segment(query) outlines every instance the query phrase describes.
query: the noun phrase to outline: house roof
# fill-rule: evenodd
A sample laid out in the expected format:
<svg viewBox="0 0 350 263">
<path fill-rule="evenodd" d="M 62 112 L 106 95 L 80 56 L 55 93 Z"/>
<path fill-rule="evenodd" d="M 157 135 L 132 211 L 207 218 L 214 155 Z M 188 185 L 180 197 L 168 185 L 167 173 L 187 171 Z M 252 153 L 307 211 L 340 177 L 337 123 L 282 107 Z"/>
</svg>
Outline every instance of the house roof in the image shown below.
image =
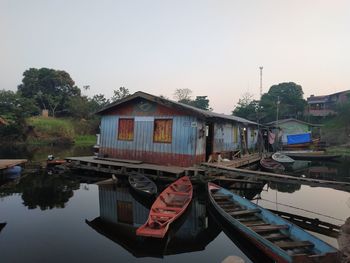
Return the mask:
<svg viewBox="0 0 350 263">
<path fill-rule="evenodd" d="M 340 94 L 345 93 L 350 93 L 350 90 L 346 90 L 344 91 L 338 92 L 327 95 L 313 96 L 312 94 L 311 96 L 307 98 L 307 102 L 315 103 L 319 103 L 326 102 L 329 98 L 329 97 Z"/>
<path fill-rule="evenodd" d="M 288 118 L 288 119 L 279 120 L 278 123 L 279 124 L 290 122 L 296 122 L 310 126 L 319 127 L 323 125 L 318 124 L 313 124 L 306 122 L 296 119 L 292 118 Z M 272 122 L 267 123 L 264 125 L 269 126 L 275 126 L 277 123 L 277 121 L 274 121 Z"/>
<path fill-rule="evenodd" d="M 110 110 L 115 107 L 122 104 L 137 98 L 141 98 L 161 104 L 165 106 L 176 108 L 188 111 L 195 115 L 208 119 L 214 118 L 227 120 L 246 124 L 257 125 L 257 123 L 240 117 L 229 115 L 221 114 L 210 111 L 199 109 L 195 107 L 185 104 L 177 102 L 167 99 L 155 96 L 144 92 L 138 91 L 138 92 L 110 104 L 98 111 L 97 113 L 102 115 Z"/>
</svg>

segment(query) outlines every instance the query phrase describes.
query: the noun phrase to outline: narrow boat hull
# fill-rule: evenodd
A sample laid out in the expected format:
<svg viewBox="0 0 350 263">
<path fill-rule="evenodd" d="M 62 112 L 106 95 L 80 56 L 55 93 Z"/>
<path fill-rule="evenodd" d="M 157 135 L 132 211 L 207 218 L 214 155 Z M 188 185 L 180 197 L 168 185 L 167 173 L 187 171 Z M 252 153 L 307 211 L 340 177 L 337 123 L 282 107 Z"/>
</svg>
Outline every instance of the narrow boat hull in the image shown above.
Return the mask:
<svg viewBox="0 0 350 263">
<path fill-rule="evenodd" d="M 168 230 L 171 223 L 177 219 L 183 214 L 190 203 L 192 199 L 193 192 L 193 188 L 190 180 L 188 176 L 186 176 L 179 179 L 166 188 L 158 197 L 151 207 L 149 216 L 147 222 L 136 230 L 136 235 L 141 236 L 159 238 L 163 238 L 166 234 Z"/>
<path fill-rule="evenodd" d="M 275 173 L 280 173 L 284 172 L 285 168 L 283 165 L 271 159 L 263 158 L 260 160 L 260 164 L 262 168 L 262 169 L 268 172 Z"/>
<path fill-rule="evenodd" d="M 210 201 L 212 205 L 224 219 L 263 252 L 277 262 L 285 262 L 310 263 L 319 262 L 326 263 L 337 262 L 338 255 L 338 251 L 334 248 L 298 227 L 291 223 L 260 207 L 241 197 L 234 194 L 227 190 L 210 183 L 208 185 L 208 190 Z M 315 255 L 307 254 L 297 254 L 291 255 L 285 250 L 275 243 L 267 239 L 253 230 L 254 229 L 259 229 L 259 227 L 263 228 L 274 227 L 280 227 L 280 234 L 285 236 L 287 238 L 293 238 L 300 242 L 310 242 L 314 247 Z M 212 195 L 212 190 L 223 196 L 227 196 L 229 200 L 236 202 L 246 208 L 257 211 L 260 215 L 259 219 L 268 223 L 273 223 L 273 225 L 265 226 L 265 224 L 258 226 L 248 226 L 236 219 L 226 211 L 217 202 Z M 320 253 L 316 254 L 317 250 Z"/>
<path fill-rule="evenodd" d="M 130 175 L 128 178 L 129 183 L 133 190 L 139 194 L 146 196 L 152 196 L 157 194 L 157 187 L 155 183 L 151 180 L 145 176 L 140 174 L 136 174 L 134 175 Z"/>
</svg>

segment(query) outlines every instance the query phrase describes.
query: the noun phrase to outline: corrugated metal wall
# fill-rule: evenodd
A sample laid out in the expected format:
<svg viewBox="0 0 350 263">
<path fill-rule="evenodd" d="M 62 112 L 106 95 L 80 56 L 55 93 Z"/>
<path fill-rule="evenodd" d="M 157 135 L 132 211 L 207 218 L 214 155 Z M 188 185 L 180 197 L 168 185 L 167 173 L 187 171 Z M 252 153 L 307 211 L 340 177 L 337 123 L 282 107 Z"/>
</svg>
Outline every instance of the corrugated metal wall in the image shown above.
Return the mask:
<svg viewBox="0 0 350 263">
<path fill-rule="evenodd" d="M 101 121 L 101 145 L 100 149 L 101 153 L 107 154 L 112 157 L 130 159 L 135 159 L 155 163 L 183 165 L 190 164 L 190 165 L 196 161 L 196 155 L 204 154 L 203 139 L 197 139 L 198 127 L 197 119 L 192 116 L 163 116 L 159 117 L 145 116 L 123 116 L 120 118 L 134 118 L 134 136 L 133 140 L 118 140 L 118 132 L 119 116 L 113 115 L 104 115 Z M 154 142 L 154 119 L 172 119 L 172 143 Z M 200 150 L 195 151 L 198 145 Z"/>
<path fill-rule="evenodd" d="M 239 126 L 238 124 L 228 123 L 215 123 L 214 126 L 214 143 L 213 150 L 214 152 L 229 151 L 235 150 L 240 148 L 240 131 Z M 235 136 L 235 132 L 238 132 L 237 136 Z M 237 137 L 237 142 L 236 140 Z"/>
</svg>

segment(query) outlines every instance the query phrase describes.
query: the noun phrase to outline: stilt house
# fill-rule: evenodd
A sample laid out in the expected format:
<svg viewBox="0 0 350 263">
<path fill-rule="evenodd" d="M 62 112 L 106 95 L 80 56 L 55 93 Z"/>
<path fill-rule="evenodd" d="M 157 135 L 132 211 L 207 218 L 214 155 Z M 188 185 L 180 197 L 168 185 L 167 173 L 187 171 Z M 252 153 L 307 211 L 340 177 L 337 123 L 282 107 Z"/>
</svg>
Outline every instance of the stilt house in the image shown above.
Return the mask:
<svg viewBox="0 0 350 263">
<path fill-rule="evenodd" d="M 206 161 L 211 154 L 216 153 L 231 152 L 244 148 L 254 148 L 257 141 L 257 123 L 241 118 L 199 109 L 188 105 L 176 102 L 142 92 L 137 92 L 132 95 L 109 105 L 98 112 L 102 117 L 101 124 L 100 153 L 109 157 L 114 158 L 144 161 L 148 163 L 189 167 Z"/>
</svg>

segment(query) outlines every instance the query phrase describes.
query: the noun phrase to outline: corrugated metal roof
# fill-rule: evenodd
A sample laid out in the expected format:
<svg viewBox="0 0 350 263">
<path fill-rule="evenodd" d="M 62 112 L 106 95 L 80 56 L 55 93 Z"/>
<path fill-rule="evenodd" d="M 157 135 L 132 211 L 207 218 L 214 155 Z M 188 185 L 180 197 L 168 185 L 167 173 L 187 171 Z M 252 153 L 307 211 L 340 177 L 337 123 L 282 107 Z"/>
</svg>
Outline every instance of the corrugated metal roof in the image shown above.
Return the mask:
<svg viewBox="0 0 350 263">
<path fill-rule="evenodd" d="M 280 124 L 288 122 L 293 121 L 303 124 L 316 127 L 320 127 L 324 125 L 318 124 L 313 124 L 306 122 L 296 119 L 292 118 L 287 118 L 289 119 L 283 119 L 278 121 L 279 125 Z M 272 122 L 267 123 L 264 125 L 269 126 L 274 126 L 278 123 L 276 121 L 272 121 Z"/>
<path fill-rule="evenodd" d="M 166 99 L 149 94 L 144 92 L 139 91 L 135 93 L 120 100 L 110 104 L 105 107 L 96 113 L 101 115 L 119 105 L 137 98 L 142 98 L 161 104 L 165 106 L 177 108 L 190 111 L 193 114 L 198 116 L 198 115 L 206 119 L 214 118 L 223 119 L 246 124 L 257 125 L 257 123 L 240 117 L 229 115 L 221 114 L 210 111 L 199 109 L 195 107 L 185 104 Z"/>
</svg>

